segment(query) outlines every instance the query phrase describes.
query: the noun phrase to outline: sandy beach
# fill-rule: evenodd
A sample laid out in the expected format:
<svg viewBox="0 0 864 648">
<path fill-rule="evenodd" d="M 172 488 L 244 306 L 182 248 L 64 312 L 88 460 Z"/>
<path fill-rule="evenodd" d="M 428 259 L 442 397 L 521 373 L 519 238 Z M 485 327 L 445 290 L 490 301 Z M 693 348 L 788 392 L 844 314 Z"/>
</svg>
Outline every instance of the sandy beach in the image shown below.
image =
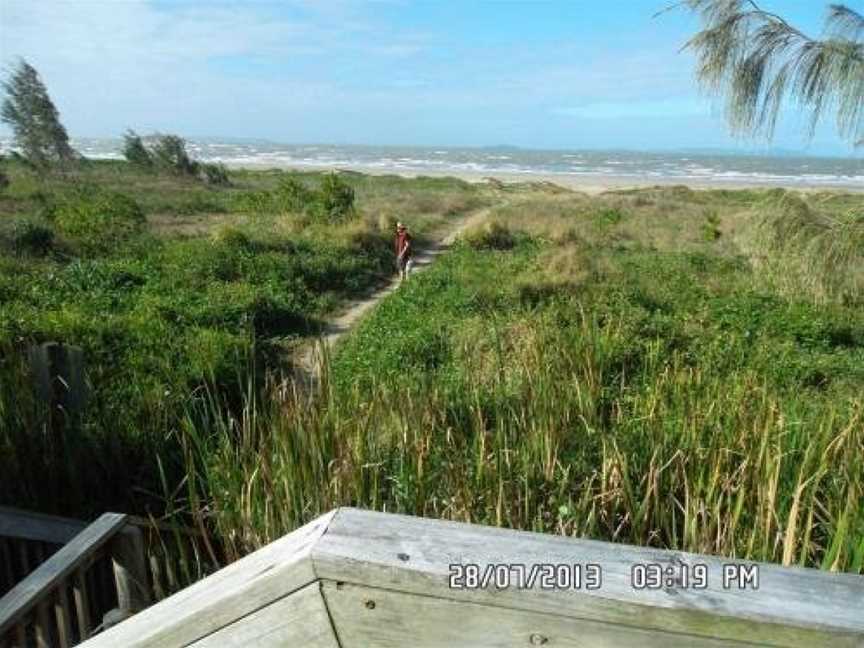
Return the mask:
<svg viewBox="0 0 864 648">
<path fill-rule="evenodd" d="M 661 177 L 642 175 L 612 175 L 557 173 L 474 172 L 461 170 L 444 171 L 430 170 L 417 170 L 400 167 L 391 167 L 356 165 L 315 165 L 311 164 L 297 165 L 266 163 L 227 163 L 228 168 L 257 170 L 274 169 L 304 171 L 332 170 L 337 171 L 353 171 L 374 175 L 396 175 L 404 177 L 455 177 L 470 182 L 488 182 L 490 178 L 506 183 L 540 182 L 553 184 L 569 189 L 593 195 L 607 191 L 662 186 L 686 186 L 695 190 L 718 189 L 779 188 L 806 192 L 829 191 L 864 192 L 864 184 L 833 182 L 811 183 L 803 182 L 769 182 L 732 180 L 722 177 L 691 179 Z"/>
</svg>

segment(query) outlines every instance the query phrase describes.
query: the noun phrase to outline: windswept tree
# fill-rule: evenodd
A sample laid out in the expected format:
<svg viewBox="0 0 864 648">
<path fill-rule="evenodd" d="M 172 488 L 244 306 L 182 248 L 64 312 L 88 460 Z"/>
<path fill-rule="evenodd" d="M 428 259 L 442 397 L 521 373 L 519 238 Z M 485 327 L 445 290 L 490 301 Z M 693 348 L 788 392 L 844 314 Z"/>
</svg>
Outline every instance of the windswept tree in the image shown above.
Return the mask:
<svg viewBox="0 0 864 648">
<path fill-rule="evenodd" d="M 168 171 L 180 175 L 188 175 L 193 176 L 197 174 L 199 169 L 198 163 L 191 158 L 186 149 L 186 141 L 180 136 L 169 134 L 154 135 L 154 142 L 149 150 L 154 163 L 158 169 Z"/>
<path fill-rule="evenodd" d="M 128 162 L 140 168 L 150 170 L 184 176 L 194 176 L 211 185 L 230 185 L 230 180 L 228 171 L 223 164 L 204 163 L 193 159 L 186 150 L 186 141 L 180 136 L 168 134 L 155 134 L 145 138 L 140 137 L 134 130 L 130 129 L 124 134 L 123 154 Z"/>
<path fill-rule="evenodd" d="M 0 120 L 12 127 L 15 143 L 29 161 L 40 168 L 46 168 L 52 164 L 72 161 L 78 157 L 69 143 L 67 132 L 60 121 L 59 114 L 35 68 L 22 59 L 17 67 L 1 85 L 5 95 L 0 114 Z"/>
<path fill-rule="evenodd" d="M 808 35 L 780 16 L 764 9 L 753 0 L 685 0 L 673 6 L 689 9 L 700 17 L 703 29 L 687 42 L 685 48 L 696 52 L 698 79 L 706 90 L 725 99 L 727 119 L 735 133 L 772 137 L 780 110 L 786 102 L 796 103 L 808 118 L 811 137 L 819 119 L 832 112 L 838 133 L 858 146 L 864 143 L 864 16 L 845 5 L 833 4 L 828 6 L 823 32 L 818 38 Z"/>
<path fill-rule="evenodd" d="M 127 161 L 134 165 L 144 168 L 153 168 L 154 162 L 151 154 L 144 144 L 141 137 L 134 130 L 130 129 L 123 135 L 124 141 L 123 154 Z"/>
</svg>

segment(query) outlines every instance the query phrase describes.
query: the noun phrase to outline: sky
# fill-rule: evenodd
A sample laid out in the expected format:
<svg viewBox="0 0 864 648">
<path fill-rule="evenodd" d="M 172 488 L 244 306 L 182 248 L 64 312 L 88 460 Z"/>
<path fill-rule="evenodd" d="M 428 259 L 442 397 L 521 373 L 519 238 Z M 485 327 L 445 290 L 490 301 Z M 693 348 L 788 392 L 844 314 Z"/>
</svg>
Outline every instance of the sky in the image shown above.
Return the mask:
<svg viewBox="0 0 864 648">
<path fill-rule="evenodd" d="M 654 17 L 670 0 L 383 0 L 373 1 L 325 0 L 237 1 L 187 0 L 0 0 L 0 64 L 6 74 L 21 56 L 38 69 L 72 137 L 118 136 L 129 127 L 141 133 L 174 132 L 187 137 L 260 138 L 289 143 L 456 146 L 515 146 L 546 149 L 589 148 L 652 150 L 711 147 L 745 151 L 772 148 L 849 156 L 853 148 L 835 135 L 829 121 L 808 139 L 803 118 L 787 109 L 773 141 L 736 139 L 728 133 L 720 103 L 701 94 L 694 79 L 694 57 L 680 48 L 699 25 L 687 12 L 673 11 Z M 782 14 L 804 30 L 818 36 L 827 0 L 761 0 L 764 7 Z M 851 0 L 851 6 L 864 10 L 864 0 Z"/>
</svg>

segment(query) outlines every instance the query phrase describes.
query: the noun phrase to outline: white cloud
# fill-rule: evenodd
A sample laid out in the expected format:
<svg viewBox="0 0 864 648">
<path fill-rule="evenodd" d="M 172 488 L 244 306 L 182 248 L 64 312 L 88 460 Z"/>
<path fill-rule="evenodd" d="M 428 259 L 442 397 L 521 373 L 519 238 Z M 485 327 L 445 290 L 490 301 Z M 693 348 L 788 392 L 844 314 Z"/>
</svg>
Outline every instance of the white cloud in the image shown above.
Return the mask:
<svg viewBox="0 0 864 648">
<path fill-rule="evenodd" d="M 322 59 L 337 52 L 394 57 L 411 56 L 422 49 L 423 36 L 415 34 L 387 34 L 375 24 L 356 17 L 353 7 L 333 2 L 326 11 L 310 9 L 309 3 L 206 5 L 201 4 L 160 6 L 137 0 L 93 0 L 67 1 L 1 0 L 0 5 L 0 63 L 10 67 L 20 55 L 32 63 L 41 73 L 70 131 L 82 135 L 116 134 L 129 125 L 137 129 L 183 130 L 198 134 L 223 132 L 246 120 L 276 119 L 280 116 L 345 100 L 336 79 L 297 70 L 296 61 Z M 224 69 L 233 59 L 254 64 L 229 72 Z M 286 19 L 286 8 L 297 7 L 298 19 Z M 255 74 L 256 65 L 266 70 L 266 75 Z"/>
<path fill-rule="evenodd" d="M 617 119 L 642 118 L 697 117 L 711 114 L 711 102 L 690 96 L 684 96 L 665 99 L 642 101 L 616 101 L 590 102 L 577 106 L 553 108 L 550 112 L 554 115 L 582 119 Z"/>
</svg>

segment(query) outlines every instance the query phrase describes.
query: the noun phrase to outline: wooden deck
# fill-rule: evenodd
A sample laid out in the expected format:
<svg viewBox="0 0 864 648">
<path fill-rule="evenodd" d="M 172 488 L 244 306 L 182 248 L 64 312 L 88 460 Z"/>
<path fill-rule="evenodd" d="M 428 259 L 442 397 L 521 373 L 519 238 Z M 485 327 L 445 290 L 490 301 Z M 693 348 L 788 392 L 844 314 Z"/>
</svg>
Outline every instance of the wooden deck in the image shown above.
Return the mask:
<svg viewBox="0 0 864 648">
<path fill-rule="evenodd" d="M 337 509 L 82 644 L 88 648 L 195 646 L 201 648 L 304 646 L 323 648 L 506 646 L 684 648 L 733 646 L 864 647 L 864 577 L 720 559 L 704 556 L 349 509 Z M 539 581 L 517 583 L 523 564 L 526 576 L 560 564 L 559 579 L 579 571 L 585 577 L 579 586 L 545 589 Z M 474 583 L 464 570 L 466 565 L 477 565 L 479 576 L 492 575 L 485 588 Z M 503 579 L 510 576 L 510 587 L 498 588 Z M 451 584 L 451 573 L 466 578 Z M 663 574 L 659 584 L 652 582 L 655 574 Z"/>
</svg>

